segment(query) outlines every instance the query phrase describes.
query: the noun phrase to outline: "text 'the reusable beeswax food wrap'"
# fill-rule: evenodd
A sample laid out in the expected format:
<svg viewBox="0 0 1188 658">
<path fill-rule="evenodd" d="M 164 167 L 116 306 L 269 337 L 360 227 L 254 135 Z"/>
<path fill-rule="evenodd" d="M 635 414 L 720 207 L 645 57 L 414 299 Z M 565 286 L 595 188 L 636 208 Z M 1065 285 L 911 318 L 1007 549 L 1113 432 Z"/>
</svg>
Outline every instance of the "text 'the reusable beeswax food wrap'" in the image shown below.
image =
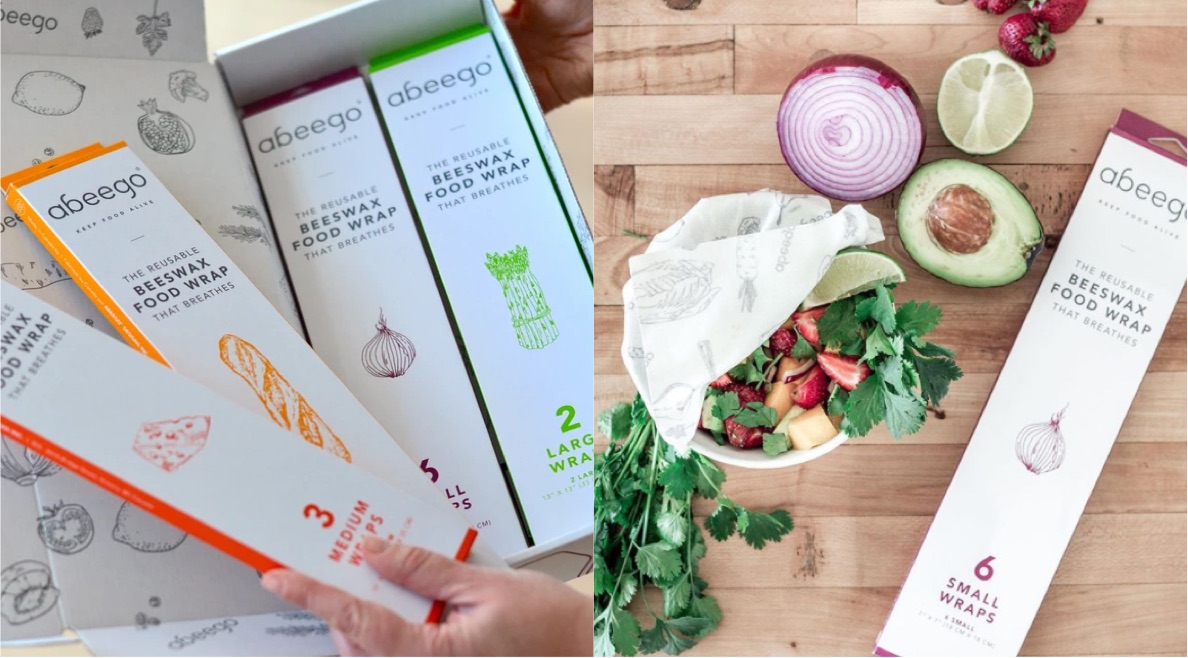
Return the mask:
<svg viewBox="0 0 1188 658">
<path fill-rule="evenodd" d="M 1156 145 L 1162 141 L 1185 146 L 1185 137 L 1125 110 L 1104 143 L 949 486 L 877 642 L 876 656 L 1018 656 L 1185 286 L 1185 200 L 1188 195 L 1184 159 Z M 1126 605 L 1110 590 L 1102 594 L 1111 606 Z M 1065 632 L 1078 630 L 1077 621 L 1064 617 Z"/>
<path fill-rule="evenodd" d="M 583 531 L 591 523 L 593 458 L 592 367 L 593 321 L 591 276 L 582 255 L 576 218 L 572 223 L 491 30 L 481 24 L 373 60 L 369 76 L 383 120 L 438 274 L 534 544 L 541 544 Z"/>
<path fill-rule="evenodd" d="M 751 353 L 777 329 L 810 293 L 840 249 L 879 242 L 884 237 L 879 220 L 858 205 L 847 205 L 834 215 L 828 200 L 819 196 L 790 195 L 770 190 L 703 198 L 682 218 L 653 238 L 645 253 L 629 259 L 631 276 L 623 290 L 625 324 L 622 358 L 663 439 L 685 454 L 696 430 L 707 385 Z"/>
<path fill-rule="evenodd" d="M 353 68 L 246 107 L 243 125 L 294 289 L 314 351 L 407 452 L 458 511 L 480 530 L 485 541 L 506 558 L 528 547 L 480 409 L 364 80 Z"/>
<path fill-rule="evenodd" d="M 122 143 L 86 153 L 53 169 L 10 176 L 6 197 L 11 207 L 130 345 L 257 414 L 263 415 L 327 452 L 446 510 L 451 507 L 395 442 L 201 228 L 140 159 Z"/>
</svg>

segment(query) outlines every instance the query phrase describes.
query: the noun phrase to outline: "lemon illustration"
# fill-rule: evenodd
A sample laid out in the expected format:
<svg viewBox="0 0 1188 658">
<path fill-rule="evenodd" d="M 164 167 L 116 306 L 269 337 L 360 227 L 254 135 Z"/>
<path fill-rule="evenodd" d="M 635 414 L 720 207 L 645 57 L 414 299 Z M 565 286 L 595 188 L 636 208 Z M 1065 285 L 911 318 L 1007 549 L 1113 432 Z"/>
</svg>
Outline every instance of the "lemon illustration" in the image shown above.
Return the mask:
<svg viewBox="0 0 1188 658">
<path fill-rule="evenodd" d="M 85 87 L 69 77 L 53 71 L 33 71 L 24 75 L 17 84 L 12 99 L 14 103 L 40 115 L 49 116 L 62 116 L 70 113 L 79 107 L 83 99 Z"/>
</svg>

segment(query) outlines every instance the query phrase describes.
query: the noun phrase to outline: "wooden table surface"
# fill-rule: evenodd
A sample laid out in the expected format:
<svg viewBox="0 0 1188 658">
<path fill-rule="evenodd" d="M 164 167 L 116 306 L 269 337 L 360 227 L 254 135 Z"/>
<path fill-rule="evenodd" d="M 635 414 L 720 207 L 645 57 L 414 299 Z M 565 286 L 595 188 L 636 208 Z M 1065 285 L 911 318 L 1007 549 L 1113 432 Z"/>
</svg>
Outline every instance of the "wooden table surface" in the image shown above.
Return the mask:
<svg viewBox="0 0 1188 658">
<path fill-rule="evenodd" d="M 809 192 L 783 164 L 773 126 L 779 99 L 791 77 L 806 64 L 828 54 L 853 51 L 882 59 L 908 77 L 921 97 L 929 122 L 925 161 L 962 155 L 947 145 L 935 120 L 935 93 L 945 68 L 960 55 L 995 47 L 998 19 L 966 5 L 948 6 L 929 0 L 595 0 L 596 31 L 595 168 L 596 301 L 595 318 L 596 409 L 601 410 L 635 393 L 619 357 L 621 330 L 620 290 L 627 277 L 627 260 L 647 243 L 623 231 L 654 234 L 677 219 L 700 197 L 769 187 L 793 193 Z M 702 570 L 726 616 L 720 628 L 691 653 L 703 655 L 868 655 L 947 486 L 1049 261 L 1049 250 L 1023 279 L 1002 289 L 976 290 L 952 286 L 921 271 L 906 255 L 895 231 L 893 193 L 865 205 L 883 220 L 888 240 L 875 248 L 894 254 L 909 276 L 896 295 L 937 302 L 946 313 L 935 340 L 954 348 L 965 374 L 945 402 L 946 419 L 930 419 L 922 432 L 897 443 L 879 430 L 805 466 L 773 472 L 727 468 L 726 493 L 746 506 L 787 508 L 794 516 L 795 530 L 785 541 L 757 552 L 737 540 L 711 545 Z M 1182 297 L 1025 645 L 1023 654 L 1184 655 L 1186 650 L 1185 541 L 1186 313 Z M 1017 184 L 1036 208 L 1051 246 L 1057 244 L 1107 130 L 1124 106 L 1184 133 L 1186 125 L 1184 0 L 1092 0 L 1077 27 L 1059 37 L 1054 63 L 1030 73 L 1037 94 L 1032 122 L 1017 143 L 999 155 L 983 158 Z M 1103 373 L 1102 395 L 1110 395 L 1108 373 Z"/>
</svg>

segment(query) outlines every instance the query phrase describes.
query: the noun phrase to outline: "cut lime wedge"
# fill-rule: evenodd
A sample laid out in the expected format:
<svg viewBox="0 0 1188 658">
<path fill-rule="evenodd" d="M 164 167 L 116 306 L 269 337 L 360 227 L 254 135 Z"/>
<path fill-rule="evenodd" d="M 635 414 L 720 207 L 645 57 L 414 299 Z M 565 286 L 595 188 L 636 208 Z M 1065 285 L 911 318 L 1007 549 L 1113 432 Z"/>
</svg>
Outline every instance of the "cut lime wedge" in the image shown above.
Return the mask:
<svg viewBox="0 0 1188 658">
<path fill-rule="evenodd" d="M 805 300 L 802 307 L 809 308 L 826 304 L 870 290 L 879 285 L 890 285 L 906 281 L 904 271 L 891 257 L 879 252 L 856 248 L 840 251 L 830 265 L 825 275 L 818 283 Z"/>
<path fill-rule="evenodd" d="M 940 85 L 937 101 L 937 113 L 942 130 L 950 143 L 965 153 L 973 155 L 985 155 L 1000 152 L 1016 141 L 1027 125 L 1033 109 L 1033 90 L 1023 67 L 997 49 L 968 55 L 957 60 L 947 70 Z"/>
</svg>

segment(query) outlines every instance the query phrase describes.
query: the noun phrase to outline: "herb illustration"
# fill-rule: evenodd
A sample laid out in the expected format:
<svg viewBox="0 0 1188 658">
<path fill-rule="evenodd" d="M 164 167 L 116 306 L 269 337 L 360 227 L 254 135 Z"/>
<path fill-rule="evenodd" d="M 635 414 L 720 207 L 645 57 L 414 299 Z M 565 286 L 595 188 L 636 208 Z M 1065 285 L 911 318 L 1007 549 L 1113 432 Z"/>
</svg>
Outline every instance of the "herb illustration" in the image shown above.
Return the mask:
<svg viewBox="0 0 1188 658">
<path fill-rule="evenodd" d="M 184 103 L 187 97 L 192 97 L 204 102 L 208 100 L 209 94 L 197 81 L 197 76 L 193 71 L 185 70 L 179 70 L 170 74 L 168 87 L 171 94 L 178 102 Z"/>
<path fill-rule="evenodd" d="M 154 0 L 152 16 L 137 15 L 138 24 L 136 34 L 141 36 L 142 43 L 152 57 L 168 38 L 167 28 L 171 27 L 171 21 L 168 12 L 157 13 L 158 0 Z"/>
<path fill-rule="evenodd" d="M 28 448 L 24 448 L 24 459 L 19 458 L 7 439 L 0 439 L 0 476 L 15 483 L 20 486 L 32 486 L 40 477 L 47 477 L 60 471 L 60 466 Z"/>
<path fill-rule="evenodd" d="M 232 334 L 226 334 L 221 337 L 218 347 L 221 360 L 233 372 L 244 380 L 257 396 L 275 423 L 287 431 L 296 431 L 306 441 L 348 462 L 352 461 L 351 453 L 342 441 L 309 404 L 304 397 L 291 385 L 254 344 Z"/>
<path fill-rule="evenodd" d="M 47 264 L 34 260 L 25 262 L 8 262 L 0 263 L 0 276 L 3 280 L 24 290 L 34 290 L 44 288 L 59 282 L 70 280 L 70 276 L 64 271 L 56 261 L 50 260 Z"/>
<path fill-rule="evenodd" d="M 758 261 L 757 248 L 754 240 L 745 236 L 737 239 L 736 250 L 736 271 L 742 283 L 739 288 L 738 297 L 741 303 L 741 310 L 748 313 L 752 312 L 757 295 L 757 290 L 754 282 L 758 275 Z"/>
<path fill-rule="evenodd" d="M 250 244 L 258 241 L 267 247 L 271 246 L 269 239 L 269 231 L 264 219 L 258 210 L 254 205 L 239 205 L 231 207 L 241 217 L 253 219 L 260 225 L 258 226 L 243 224 L 223 224 L 217 229 L 220 235 Z"/>
<path fill-rule="evenodd" d="M 176 114 L 158 109 L 156 99 L 150 98 L 139 103 L 139 108 L 145 112 L 137 120 L 138 132 L 143 142 L 153 151 L 163 155 L 183 154 L 191 150 L 195 143 L 195 136 L 189 124 Z"/>
<path fill-rule="evenodd" d="M 684 319 L 699 314 L 705 310 L 721 289 L 713 285 L 713 264 L 687 259 L 661 261 L 635 272 L 632 278 L 640 322 L 644 324 L 664 323 Z"/>
<path fill-rule="evenodd" d="M 652 414 L 657 425 L 664 423 L 663 431 L 667 434 L 685 436 L 692 428 L 692 423 L 686 419 L 686 410 L 693 401 L 694 388 L 684 383 L 677 383 L 669 386 L 651 403 Z"/>
<path fill-rule="evenodd" d="M 55 552 L 66 555 L 78 553 L 89 546 L 94 536 L 94 523 L 88 511 L 81 504 L 60 502 L 56 505 L 44 508 L 45 514 L 37 519 L 37 527 L 38 535 L 47 548 Z"/>
<path fill-rule="evenodd" d="M 205 447 L 210 427 L 210 416 L 186 416 L 175 419 L 142 423 L 133 443 L 134 452 L 149 462 L 166 472 L 172 472 L 188 462 Z"/>
<path fill-rule="evenodd" d="M 699 351 L 710 378 L 717 378 L 717 371 L 714 362 L 712 350 L 711 341 L 707 339 L 703 339 L 698 342 Z"/>
<path fill-rule="evenodd" d="M 41 116 L 62 116 L 72 113 L 80 106 L 84 97 L 85 87 L 66 75 L 51 71 L 32 71 L 21 77 L 17 84 L 11 100 L 15 104 Z"/>
<path fill-rule="evenodd" d="M 81 25 L 85 38 L 89 39 L 101 33 L 103 26 L 103 20 L 97 8 L 93 7 L 88 7 L 84 12 Z"/>
<path fill-rule="evenodd" d="M 49 567 L 45 563 L 33 560 L 22 560 L 0 570 L 0 615 L 11 624 L 20 625 L 41 617 L 52 609 L 58 600 L 60 592 L 54 585 Z"/>
<path fill-rule="evenodd" d="M 682 458 L 662 439 L 638 394 L 632 404 L 621 403 L 599 415 L 597 428 L 611 443 L 595 460 L 595 530 L 594 534 L 595 656 L 664 652 L 674 655 L 689 649 L 718 626 L 723 614 L 715 598 L 705 592 L 710 585 L 698 575 L 699 563 L 708 550 L 703 532 L 693 517 L 693 501 L 696 496 L 716 503 L 703 525 L 713 538 L 721 542 L 737 534 L 752 548 L 758 549 L 780 540 L 793 529 L 792 519 L 784 509 L 764 514 L 744 508 L 722 493 L 726 475 L 717 465 L 695 452 Z M 651 584 L 661 589 L 662 605 L 640 606 L 655 622 L 645 631 L 628 607 Z"/>
<path fill-rule="evenodd" d="M 362 349 L 361 359 L 364 369 L 373 376 L 383 378 L 397 378 L 405 374 L 413 362 L 416 356 L 415 346 L 408 337 L 389 328 L 381 308 L 378 322 L 376 326 L 377 333 Z"/>
<path fill-rule="evenodd" d="M 526 349 L 542 349 L 556 340 L 560 333 L 552 318 L 550 309 L 535 274 L 531 271 L 527 249 L 521 245 L 505 253 L 487 253 L 486 258 L 486 267 L 493 277 L 499 282 L 510 313 L 512 322 L 519 344 Z"/>
<path fill-rule="evenodd" d="M 1027 425 L 1021 430 L 1016 439 L 1016 456 L 1028 471 L 1037 475 L 1041 475 L 1058 469 L 1062 465 L 1067 447 L 1060 426 L 1068 407 L 1067 403 L 1060 411 L 1052 415 L 1049 421 Z"/>
<path fill-rule="evenodd" d="M 153 553 L 160 553 L 174 550 L 184 542 L 188 534 L 125 501 L 119 509 L 112 535 L 114 540 L 140 552 Z"/>
</svg>

